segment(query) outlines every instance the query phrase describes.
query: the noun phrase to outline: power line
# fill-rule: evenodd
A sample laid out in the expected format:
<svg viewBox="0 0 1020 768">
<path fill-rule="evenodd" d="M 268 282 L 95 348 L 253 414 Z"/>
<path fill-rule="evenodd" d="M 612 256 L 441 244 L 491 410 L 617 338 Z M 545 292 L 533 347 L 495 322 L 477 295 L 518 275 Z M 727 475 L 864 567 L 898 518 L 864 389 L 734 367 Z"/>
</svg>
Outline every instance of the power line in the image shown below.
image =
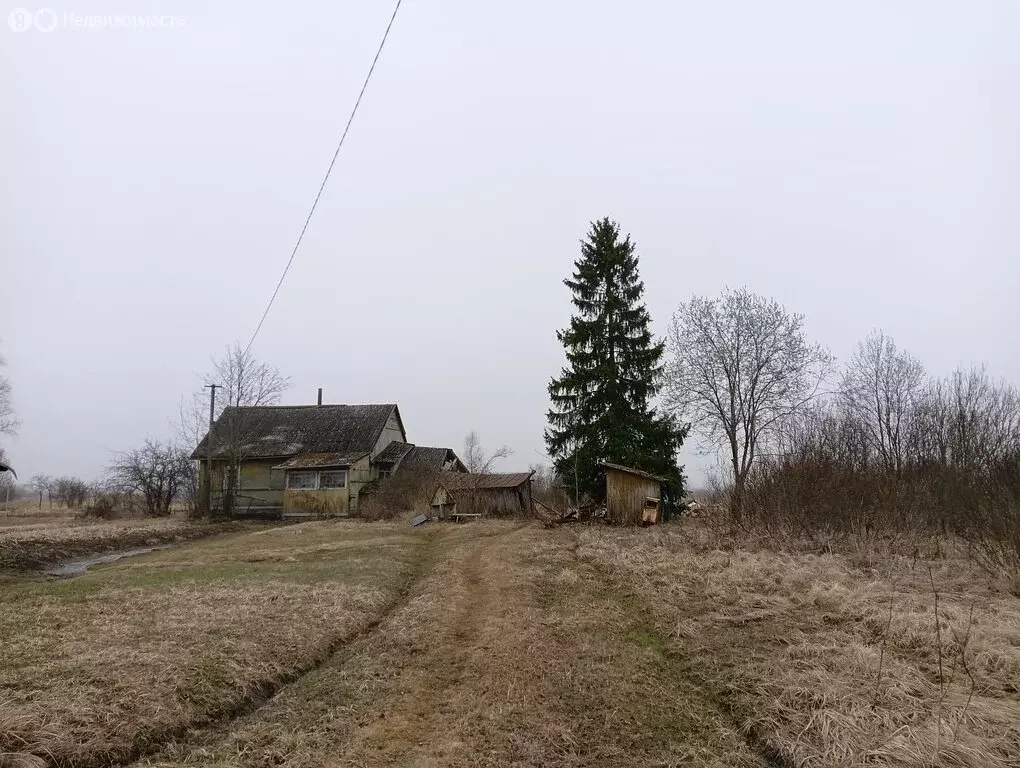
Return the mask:
<svg viewBox="0 0 1020 768">
<path fill-rule="evenodd" d="M 358 96 L 334 153 L 286 265 L 254 332 L 245 349 L 245 354 L 249 351 L 263 325 L 292 264 L 325 187 L 361 102 L 380 56 L 403 0 L 397 1 Z"/>
</svg>

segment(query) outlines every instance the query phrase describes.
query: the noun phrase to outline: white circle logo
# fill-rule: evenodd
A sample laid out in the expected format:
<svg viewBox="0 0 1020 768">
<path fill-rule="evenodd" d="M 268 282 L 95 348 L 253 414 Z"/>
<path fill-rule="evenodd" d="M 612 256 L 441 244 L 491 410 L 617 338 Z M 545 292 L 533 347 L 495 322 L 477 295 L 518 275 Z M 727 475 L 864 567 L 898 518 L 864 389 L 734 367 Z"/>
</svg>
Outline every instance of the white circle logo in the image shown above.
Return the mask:
<svg viewBox="0 0 1020 768">
<path fill-rule="evenodd" d="M 56 13 L 52 9 L 46 8 L 42 8 L 35 13 L 34 20 L 36 28 L 41 32 L 48 32 L 53 31 L 57 25 L 58 21 Z"/>
<path fill-rule="evenodd" d="M 23 8 L 16 8 L 9 13 L 8 18 L 8 24 L 11 29 L 16 32 L 23 32 L 29 30 L 33 24 L 33 16 L 31 12 Z"/>
</svg>

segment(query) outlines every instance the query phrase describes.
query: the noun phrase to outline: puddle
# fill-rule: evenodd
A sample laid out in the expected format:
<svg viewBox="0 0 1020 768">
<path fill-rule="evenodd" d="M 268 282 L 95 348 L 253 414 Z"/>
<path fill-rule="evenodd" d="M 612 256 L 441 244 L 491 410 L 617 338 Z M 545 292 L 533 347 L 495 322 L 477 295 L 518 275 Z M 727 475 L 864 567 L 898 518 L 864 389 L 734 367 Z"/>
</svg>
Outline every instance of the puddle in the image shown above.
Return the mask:
<svg viewBox="0 0 1020 768">
<path fill-rule="evenodd" d="M 94 565 L 112 563 L 121 559 L 175 547 L 177 544 L 164 544 L 162 545 L 150 546 L 121 550 L 74 559 L 42 569 L 43 573 L 61 578 L 68 578 L 83 574 L 90 567 Z"/>
</svg>

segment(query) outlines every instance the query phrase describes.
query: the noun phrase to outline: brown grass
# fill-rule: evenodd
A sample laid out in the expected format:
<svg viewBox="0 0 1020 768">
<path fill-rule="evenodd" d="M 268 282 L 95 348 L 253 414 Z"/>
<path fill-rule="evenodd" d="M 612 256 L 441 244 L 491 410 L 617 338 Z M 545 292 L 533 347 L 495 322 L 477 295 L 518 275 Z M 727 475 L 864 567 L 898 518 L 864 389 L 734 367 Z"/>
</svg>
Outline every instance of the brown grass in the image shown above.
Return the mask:
<svg viewBox="0 0 1020 768">
<path fill-rule="evenodd" d="M 55 763 L 88 765 L 123 761 L 160 743 L 174 733 L 253 705 L 277 687 L 326 658 L 339 643 L 367 627 L 390 605 L 413 569 L 421 536 L 410 535 L 405 527 L 312 523 L 210 540 L 125 561 L 61 582 L 16 584 L 0 593 L 0 751 L 31 752 L 50 757 Z"/>
<path fill-rule="evenodd" d="M 1016 766 L 1020 755 L 1020 602 L 985 577 L 980 569 L 961 555 L 929 561 L 918 560 L 925 546 L 906 555 L 888 552 L 820 554 L 763 549 L 758 541 L 726 542 L 729 551 L 719 550 L 705 526 L 688 524 L 641 531 L 589 528 L 581 534 L 581 555 L 642 600 L 670 642 L 670 652 L 687 659 L 702 688 L 723 703 L 750 737 L 791 766 L 888 765 Z M 940 601 L 936 628 L 935 593 Z"/>
<path fill-rule="evenodd" d="M 759 756 L 719 710 L 687 685 L 682 671 L 665 656 L 637 606 L 604 584 L 593 567 L 574 558 L 572 532 L 508 523 L 489 522 L 439 528 L 435 566 L 403 606 L 386 618 L 380 627 L 277 696 L 263 708 L 219 733 L 177 740 L 143 766 L 221 766 L 314 768 L 320 766 L 385 766 L 533 768 L 552 766 L 647 767 L 673 765 L 757 767 Z"/>
<path fill-rule="evenodd" d="M 0 528 L 15 526 L 49 523 L 58 523 L 71 522 L 75 517 L 76 511 L 60 504 L 51 506 L 45 503 L 40 508 L 36 499 L 18 499 L 5 505 L 0 500 Z"/>
<path fill-rule="evenodd" d="M 141 756 L 139 765 L 240 767 L 405 766 L 468 768 L 727 766 L 1014 766 L 1020 756 L 1020 603 L 946 542 L 930 541 L 820 553 L 757 538 L 724 539 L 701 523 L 629 530 L 492 522 L 410 528 L 404 524 L 314 523 L 210 540 L 104 567 L 81 578 L 53 584 L 23 583 L 0 595 L 0 750 L 53 755 L 55 765 L 99 766 Z"/>
</svg>

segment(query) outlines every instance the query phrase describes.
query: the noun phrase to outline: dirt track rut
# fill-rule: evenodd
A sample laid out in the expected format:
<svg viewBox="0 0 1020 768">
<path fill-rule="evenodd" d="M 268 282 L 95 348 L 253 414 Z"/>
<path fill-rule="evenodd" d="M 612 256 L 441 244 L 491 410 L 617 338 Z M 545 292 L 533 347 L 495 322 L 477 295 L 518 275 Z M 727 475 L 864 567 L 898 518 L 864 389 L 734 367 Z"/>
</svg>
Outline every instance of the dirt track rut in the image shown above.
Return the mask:
<svg viewBox="0 0 1020 768">
<path fill-rule="evenodd" d="M 740 735 L 714 721 L 708 728 L 688 710 L 676 687 L 681 684 L 631 609 L 600 583 L 598 575 L 574 557 L 572 534 L 529 527 L 454 531 L 440 540 L 434 566 L 411 591 L 406 601 L 371 631 L 317 669 L 286 688 L 263 707 L 219 732 L 194 733 L 142 765 L 411 767 L 424 768 L 443 766 L 574 766 L 755 765 L 755 760 Z"/>
</svg>

